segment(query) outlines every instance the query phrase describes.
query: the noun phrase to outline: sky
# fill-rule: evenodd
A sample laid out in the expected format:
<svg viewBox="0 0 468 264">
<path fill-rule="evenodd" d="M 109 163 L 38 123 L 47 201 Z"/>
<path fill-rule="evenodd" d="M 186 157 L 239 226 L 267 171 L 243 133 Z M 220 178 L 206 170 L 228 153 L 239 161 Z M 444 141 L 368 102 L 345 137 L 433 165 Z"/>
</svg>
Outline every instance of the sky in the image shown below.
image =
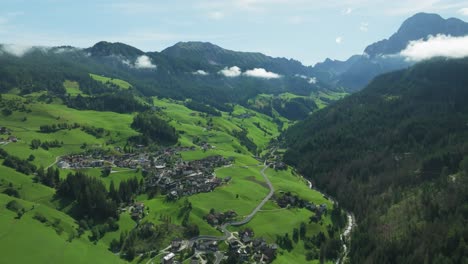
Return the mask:
<svg viewBox="0 0 468 264">
<path fill-rule="evenodd" d="M 168 1 L 156 0 L 113 1 L 105 0 L 72 0 L 0 0 L 0 43 L 30 46 L 53 46 L 68 45 L 85 48 L 91 46 L 99 41 L 122 42 L 146 51 L 160 51 L 180 41 L 208 41 L 230 50 L 261 52 L 271 56 L 297 59 L 306 65 L 313 65 L 327 58 L 344 60 L 355 54 L 361 54 L 367 45 L 385 38 L 396 32 L 403 21 L 418 12 L 438 13 L 445 18 L 456 17 L 468 22 L 468 0 L 391 0 L 327 0 L 172 0 Z"/>
</svg>

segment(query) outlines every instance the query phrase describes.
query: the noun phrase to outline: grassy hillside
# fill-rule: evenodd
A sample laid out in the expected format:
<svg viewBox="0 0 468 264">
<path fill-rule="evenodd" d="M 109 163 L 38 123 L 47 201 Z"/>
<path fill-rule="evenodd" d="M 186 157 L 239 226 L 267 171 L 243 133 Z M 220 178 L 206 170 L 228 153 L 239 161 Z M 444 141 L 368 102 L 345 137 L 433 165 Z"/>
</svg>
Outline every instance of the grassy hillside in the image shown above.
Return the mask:
<svg viewBox="0 0 468 264">
<path fill-rule="evenodd" d="M 106 246 L 98 245 L 92 245 L 85 234 L 78 238 L 75 233 L 76 225 L 75 220 L 67 215 L 49 207 L 38 203 L 17 199 L 1 194 L 0 195 L 0 237 L 0 244 L 3 250 L 0 258 L 1 262 L 8 263 L 25 263 L 29 262 L 42 263 L 57 263 L 61 262 L 74 263 L 88 263 L 91 261 L 94 263 L 124 263 L 119 258 L 107 250 Z M 13 200 L 18 201 L 24 207 L 26 211 L 22 217 L 18 219 L 15 213 L 5 208 L 6 204 Z M 34 218 L 38 215 L 42 215 L 47 219 L 47 223 L 42 223 Z"/>
<path fill-rule="evenodd" d="M 129 83 L 123 80 L 111 78 L 95 74 L 90 74 L 91 78 L 93 79 L 109 86 L 112 86 L 117 87 L 123 89 L 128 89 L 133 86 Z"/>
<path fill-rule="evenodd" d="M 179 146 L 195 147 L 194 150 L 180 152 L 181 157 L 188 161 L 216 155 L 235 158 L 232 166 L 215 169 L 216 176 L 221 178 L 232 177 L 231 181 L 209 193 L 200 193 L 187 198 L 192 205 L 189 222 L 198 226 L 202 235 L 222 235 L 203 219 L 212 208 L 218 211 L 234 210 L 242 217 L 250 213 L 267 194 L 268 190 L 260 173 L 264 163 L 255 158 L 255 154 L 262 155 L 267 153 L 270 142 L 279 136 L 282 125 L 273 118 L 241 106 L 235 106 L 231 113 L 222 112 L 221 116 L 210 116 L 187 108 L 182 101 L 153 98 L 153 104 L 157 115 L 166 120 L 179 132 Z M 91 234 L 89 230 L 77 238 L 77 220 L 66 214 L 72 212 L 72 206 L 56 199 L 54 189 L 34 181 L 34 175 L 25 175 L 0 164 L 0 193 L 12 188 L 16 191 L 18 198 L 0 195 L 1 224 L 4 228 L 0 241 L 7 248 L 21 248 L 32 253 L 25 255 L 16 249 L 1 256 L 0 260 L 16 263 L 21 263 L 32 260 L 39 263 L 50 262 L 49 254 L 55 262 L 80 263 L 84 262 L 113 263 L 122 261 L 108 250 L 113 239 L 119 239 L 121 232 L 134 230 L 136 224 L 127 212 L 120 214 L 118 231 L 109 231 L 95 243 L 90 240 Z M 44 93 L 35 93 L 22 96 L 10 94 L 2 94 L 1 102 L 4 109 L 10 106 L 13 111 L 3 115 L 0 126 L 5 126 L 18 142 L 4 142 L 0 147 L 9 154 L 24 159 L 39 167 L 54 167 L 59 156 L 91 150 L 106 150 L 111 152 L 126 145 L 128 138 L 139 134 L 130 127 L 135 114 L 126 114 L 72 109 L 63 105 L 61 100 L 55 97 L 44 97 Z M 271 202 L 246 226 L 252 228 L 270 243 L 276 243 L 276 237 L 292 231 L 302 222 L 308 223 L 313 213 L 299 208 L 281 209 L 276 203 Z M 308 189 L 307 185 L 290 170 L 279 172 L 267 169 L 267 174 L 275 186 L 277 196 L 290 192 L 316 204 L 326 203 L 330 208 L 332 204 L 316 192 Z M 144 220 L 158 225 L 166 223 L 165 217 L 171 216 L 171 225 L 181 225 L 183 219 L 178 216 L 185 199 L 167 203 L 165 196 L 159 195 L 150 199 L 147 194 L 141 194 L 135 199 L 145 204 L 148 213 Z M 108 189 L 112 180 L 117 187 L 122 182 L 134 177 L 140 180 L 144 178 L 142 171 L 122 168 L 113 168 L 109 176 L 103 177 L 101 168 L 80 170 L 90 176 L 99 179 Z M 294 258 L 297 262 L 305 261 L 303 244 L 299 242 L 292 251 L 280 250 L 277 261 L 282 264 Z M 326 226 L 331 223 L 330 216 L 326 215 L 322 224 L 307 224 L 309 237 L 321 232 L 326 233 Z M 20 219 L 14 219 L 16 213 L 6 209 L 5 205 L 11 200 L 17 200 L 27 210 Z M 67 81 L 63 84 L 72 97 L 81 93 L 80 85 L 75 82 Z M 45 142 L 57 140 L 60 146 L 55 148 L 32 147 L 34 140 Z M 52 126 L 67 123 L 67 128 L 46 132 L 40 130 L 45 126 Z M 37 211 L 48 220 L 44 224 L 34 219 Z M 27 237 L 44 238 L 49 244 L 36 245 L 37 241 Z M 63 168 L 59 174 L 63 180 L 72 170 Z M 148 261 L 148 256 L 144 255 L 134 261 Z M 90 132 L 89 127 L 93 132 L 100 128 L 102 133 L 95 134 Z M 270 221 L 271 217 L 278 219 L 277 225 Z M 200 146 L 207 143 L 211 147 L 204 149 Z M 7 228 L 7 223 L 14 223 L 13 228 Z M 176 232 L 168 239 L 181 235 Z M 72 242 L 66 241 L 73 237 Z M 252 144 L 255 150 L 252 154 Z M 284 227 L 279 229 L 278 224 Z"/>
</svg>

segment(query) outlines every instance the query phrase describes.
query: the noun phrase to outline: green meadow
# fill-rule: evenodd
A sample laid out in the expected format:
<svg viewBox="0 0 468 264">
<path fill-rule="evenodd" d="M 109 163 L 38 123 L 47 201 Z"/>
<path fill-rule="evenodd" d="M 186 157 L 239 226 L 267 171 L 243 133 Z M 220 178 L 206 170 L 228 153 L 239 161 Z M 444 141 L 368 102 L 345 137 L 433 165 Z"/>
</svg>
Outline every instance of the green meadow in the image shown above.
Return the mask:
<svg viewBox="0 0 468 264">
<path fill-rule="evenodd" d="M 178 218 L 184 199 L 188 199 L 192 204 L 189 222 L 198 225 L 202 235 L 222 235 L 219 231 L 207 223 L 204 218 L 212 208 L 219 211 L 235 210 L 239 220 L 249 214 L 267 194 L 269 190 L 260 172 L 264 163 L 256 159 L 234 135 L 236 131 L 247 130 L 247 136 L 257 147 L 257 152 L 263 154 L 267 152 L 269 143 L 280 135 L 280 128 L 273 118 L 238 105 L 231 114 L 223 112 L 220 117 L 211 117 L 189 109 L 181 101 L 153 98 L 154 105 L 159 109 L 156 114 L 167 120 L 179 133 L 179 145 L 188 147 L 195 146 L 195 150 L 180 153 L 183 159 L 189 161 L 216 155 L 234 158 L 233 165 L 215 169 L 216 176 L 221 178 L 232 177 L 229 182 L 209 193 L 201 193 L 170 203 L 161 194 L 149 200 L 146 194 L 138 196 L 137 200 L 144 203 L 148 210 L 145 220 L 158 224 L 164 218 L 170 217 L 173 224 L 181 224 L 182 219 Z M 0 166 L 0 193 L 10 186 L 19 192 L 19 202 L 26 208 L 31 208 L 19 219 L 15 219 L 15 213 L 6 209 L 5 204 L 14 198 L 0 194 L 0 246 L 5 250 L 0 262 L 73 263 L 118 263 L 123 261 L 108 250 L 111 240 L 119 238 L 121 232 L 133 229 L 136 224 L 127 212 L 122 213 L 118 222 L 120 230 L 108 233 L 95 244 L 90 241 L 87 233 L 67 243 L 68 238 L 76 232 L 77 224 L 75 220 L 59 210 L 59 206 L 54 199 L 55 190 L 35 182 L 32 175 L 24 175 L 4 166 Z M 111 112 L 81 111 L 66 107 L 58 99 L 48 103 L 38 100 L 40 94 L 31 94 L 26 96 L 4 95 L 7 100 L 18 100 L 25 103 L 28 112 L 14 111 L 10 116 L 2 116 L 0 126 L 6 126 L 19 141 L 0 146 L 10 154 L 26 159 L 33 154 L 35 166 L 52 167 L 59 156 L 82 152 L 84 148 L 109 149 L 125 146 L 127 138 L 139 134 L 130 127 L 134 114 L 119 114 Z M 274 244 L 276 237 L 299 227 L 301 222 L 307 222 L 307 234 L 312 235 L 325 230 L 325 226 L 330 223 L 329 217 L 324 217 L 322 225 L 308 223 L 312 213 L 304 209 L 281 209 L 272 200 L 244 227 L 231 228 L 233 231 L 246 227 L 252 227 L 257 235 Z M 326 203 L 331 208 L 331 203 L 318 192 L 309 189 L 304 181 L 290 170 L 278 172 L 269 168 L 266 173 L 274 186 L 276 195 L 289 191 L 316 204 Z M 124 180 L 135 177 L 139 180 L 144 179 L 141 171 L 114 167 L 110 176 L 103 177 L 100 169 L 83 169 L 86 174 L 101 179 L 108 188 L 112 180 L 117 185 Z M 52 133 L 40 133 L 40 126 L 60 123 L 75 124 L 105 129 L 105 136 L 97 137 L 86 133 L 80 128 L 60 130 Z M 298 245 L 290 252 L 280 251 L 276 263 L 304 262 L 303 245 Z M 64 144 L 60 148 L 32 149 L 30 144 L 35 138 L 44 141 L 58 140 Z M 126 90 L 132 86 L 124 81 L 91 74 L 94 79 L 107 83 L 112 83 Z M 33 218 L 38 211 L 51 221 L 59 221 L 60 234 L 51 226 L 41 223 Z M 81 94 L 78 83 L 67 81 L 63 84 L 71 96 Z M 199 142 L 207 142 L 211 148 L 203 150 Z M 63 169 L 60 174 L 62 178 L 72 171 Z M 294 95 L 283 94 L 284 100 Z M 290 121 L 283 120 L 283 129 Z M 136 258 L 145 263 L 149 260 Z"/>
<path fill-rule="evenodd" d="M 87 95 L 83 93 L 80 89 L 79 83 L 78 82 L 66 80 L 63 84 L 67 94 L 68 94 L 71 96 L 76 96 L 78 95 L 87 96 Z"/>
<path fill-rule="evenodd" d="M 128 89 L 133 86 L 129 83 L 123 80 L 111 78 L 99 75 L 94 74 L 90 74 L 91 78 L 92 78 L 97 81 L 101 82 L 105 84 L 109 84 L 107 83 L 113 84 L 122 89 Z"/>
<path fill-rule="evenodd" d="M 2 254 L 0 257 L 0 262 L 5 263 L 105 263 L 124 263 L 118 257 L 113 254 L 103 245 L 94 245 L 89 242 L 86 232 L 79 238 L 77 237 L 70 240 L 71 234 L 74 233 L 77 226 L 74 220 L 67 215 L 59 211 L 44 205 L 10 197 L 0 193 L 0 237 L 0 246 L 2 249 Z M 22 217 L 17 220 L 16 213 L 5 208 L 6 204 L 12 200 L 16 200 L 24 207 L 26 211 Z M 37 214 L 41 214 L 52 224 L 40 222 L 33 217 Z"/>
</svg>

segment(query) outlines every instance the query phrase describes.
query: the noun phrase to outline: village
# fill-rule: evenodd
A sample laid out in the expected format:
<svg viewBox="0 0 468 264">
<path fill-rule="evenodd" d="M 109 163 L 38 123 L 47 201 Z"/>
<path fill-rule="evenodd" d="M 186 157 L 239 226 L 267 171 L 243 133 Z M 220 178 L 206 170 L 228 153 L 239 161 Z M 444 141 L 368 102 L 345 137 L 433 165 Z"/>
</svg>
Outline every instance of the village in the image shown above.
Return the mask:
<svg viewBox="0 0 468 264">
<path fill-rule="evenodd" d="M 201 239 L 193 241 L 173 240 L 171 244 L 164 252 L 164 256 L 161 260 L 161 264 L 175 264 L 180 263 L 177 258 L 180 253 L 186 250 L 190 250 L 193 254 L 189 263 L 195 264 L 202 263 L 211 263 L 210 259 L 216 263 L 218 263 L 227 256 L 236 260 L 236 263 L 271 263 L 276 257 L 278 245 L 274 244 L 269 244 L 262 238 L 256 238 L 253 229 L 247 228 L 236 232 L 230 233 L 230 236 L 224 241 L 213 239 Z"/>
<path fill-rule="evenodd" d="M 194 148 L 173 147 L 175 148 L 168 148 L 154 152 L 130 153 L 124 153 L 117 155 L 97 150 L 88 153 L 72 155 L 60 157 L 57 163 L 58 167 L 64 169 L 75 169 L 98 168 L 107 169 L 111 170 L 116 167 L 136 170 L 141 169 L 145 176 L 145 189 L 157 188 L 162 194 L 166 194 L 169 200 L 176 200 L 184 196 L 188 196 L 203 192 L 211 192 L 217 187 L 230 180 L 229 176 L 223 180 L 216 177 L 214 172 L 215 168 L 229 165 L 233 163 L 234 158 L 225 158 L 218 155 L 205 158 L 200 160 L 188 161 L 184 161 L 181 157 L 180 152 L 194 150 Z"/>
</svg>

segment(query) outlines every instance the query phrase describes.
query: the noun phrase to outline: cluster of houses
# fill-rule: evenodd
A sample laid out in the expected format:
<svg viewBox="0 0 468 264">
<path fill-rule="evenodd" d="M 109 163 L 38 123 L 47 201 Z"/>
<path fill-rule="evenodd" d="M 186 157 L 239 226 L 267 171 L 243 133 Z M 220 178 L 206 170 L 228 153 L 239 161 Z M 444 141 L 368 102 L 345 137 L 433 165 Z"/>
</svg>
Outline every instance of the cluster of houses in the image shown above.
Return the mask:
<svg viewBox="0 0 468 264">
<path fill-rule="evenodd" d="M 277 170 L 286 170 L 288 168 L 287 164 L 283 163 L 285 162 L 280 161 L 276 161 L 271 163 L 270 163 L 269 167 L 274 169 Z"/>
<path fill-rule="evenodd" d="M 0 143 L 5 143 L 9 142 L 16 143 L 18 140 L 16 136 L 11 135 L 11 131 L 5 127 L 0 127 L 0 135 L 7 135 L 8 137 L 6 138 L 0 137 Z"/>
<path fill-rule="evenodd" d="M 219 212 L 215 212 L 213 209 L 209 214 L 204 217 L 205 219 L 210 225 L 215 226 L 220 225 L 227 222 L 228 221 L 234 219 L 238 215 L 235 211 L 231 210 L 227 211 L 223 213 Z"/>
<path fill-rule="evenodd" d="M 139 202 L 135 203 L 130 208 L 131 218 L 136 221 L 140 220 L 141 219 L 145 216 L 144 209 L 145 209 L 145 205 L 143 203 Z"/>
<path fill-rule="evenodd" d="M 171 166 L 158 167 L 151 172 L 149 176 L 145 178 L 145 182 L 146 188 L 158 187 L 163 193 L 167 194 L 169 199 L 175 200 L 184 196 L 188 196 L 204 192 L 211 192 L 217 187 L 223 184 L 224 181 L 214 175 L 214 168 L 224 166 L 231 164 L 232 159 L 227 159 L 221 156 L 212 156 L 204 159 L 192 161 L 185 161 L 179 160 L 175 165 Z"/>
<path fill-rule="evenodd" d="M 305 208 L 311 211 L 321 215 L 327 211 L 327 206 L 326 204 L 316 205 L 309 201 L 304 200 L 297 196 L 298 195 L 293 195 L 289 192 L 287 192 L 276 198 L 276 201 L 278 205 L 282 208 L 290 207 L 294 207 Z"/>
<path fill-rule="evenodd" d="M 128 153 L 115 155 L 114 153 L 101 151 L 95 151 L 82 154 L 78 154 L 61 157 L 57 164 L 58 168 L 67 169 L 104 168 L 116 167 L 134 169 L 140 168 L 146 172 L 145 183 L 145 188 L 157 188 L 167 195 L 169 199 L 175 200 L 183 196 L 188 196 L 204 192 L 210 192 L 227 181 L 216 177 L 214 173 L 214 168 L 225 166 L 232 164 L 233 158 L 225 158 L 219 155 L 205 158 L 200 160 L 188 161 L 183 161 L 180 156 L 180 151 L 186 151 L 193 150 L 195 147 L 176 147 L 165 149 L 150 153 L 143 152 L 137 153 Z"/>
<path fill-rule="evenodd" d="M 239 234 L 240 239 L 232 239 L 228 240 L 229 246 L 229 255 L 237 255 L 240 262 L 244 262 L 267 263 L 271 263 L 276 257 L 276 252 L 279 247 L 275 244 L 269 244 L 262 238 L 255 238 L 254 233 L 252 229 L 247 228 L 247 229 L 240 231 Z"/>
<path fill-rule="evenodd" d="M 221 252 L 223 256 L 236 256 L 240 263 L 271 263 L 276 258 L 276 254 L 278 247 L 276 244 L 269 244 L 262 238 L 255 238 L 255 235 L 252 229 L 247 228 L 238 232 L 238 235 L 232 236 L 225 242 L 229 245 L 227 251 Z M 190 263 L 196 264 L 201 263 L 205 263 L 199 257 L 205 254 L 220 252 L 220 243 L 226 243 L 213 240 L 201 240 L 189 245 L 196 253 L 192 258 Z M 177 253 L 186 248 L 187 244 L 180 240 L 177 239 L 172 241 L 170 251 L 162 258 L 161 263 L 169 264 L 180 263 L 175 260 Z"/>
<path fill-rule="evenodd" d="M 150 170 L 154 168 L 164 168 L 166 164 L 182 151 L 194 150 L 194 147 L 177 147 L 173 148 L 169 148 L 149 153 L 144 152 L 134 153 L 124 153 L 116 155 L 113 153 L 96 150 L 88 153 L 65 156 L 61 158 L 57 165 L 61 168 L 81 169 L 84 168 L 115 167 L 134 169 L 139 168 Z M 118 148 L 116 150 L 118 151 L 122 148 Z"/>
</svg>

